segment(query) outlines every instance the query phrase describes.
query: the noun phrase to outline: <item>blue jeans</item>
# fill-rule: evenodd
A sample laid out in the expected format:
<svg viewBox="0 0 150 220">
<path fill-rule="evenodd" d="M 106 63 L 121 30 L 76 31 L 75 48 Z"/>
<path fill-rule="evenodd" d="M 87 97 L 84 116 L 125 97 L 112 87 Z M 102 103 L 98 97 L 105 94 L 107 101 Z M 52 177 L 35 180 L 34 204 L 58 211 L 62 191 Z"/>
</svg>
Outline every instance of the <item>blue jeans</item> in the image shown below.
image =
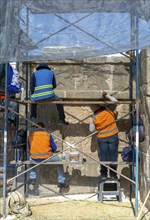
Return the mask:
<svg viewBox="0 0 150 220">
<path fill-rule="evenodd" d="M 63 184 L 61 183 L 65 183 L 65 175 L 63 165 L 56 165 L 57 171 L 57 177 L 58 175 L 57 179 L 58 183 Z M 54 157 L 50 157 L 46 162 L 57 162 L 62 161 L 61 158 L 59 158 L 56 154 Z M 35 160 L 30 157 L 30 161 L 35 162 Z M 30 170 L 33 171 L 35 172 L 35 169 Z"/>
<path fill-rule="evenodd" d="M 104 138 L 98 138 L 97 141 L 98 139 L 99 154 L 98 154 L 100 161 L 117 161 L 118 157 L 118 147 L 119 141 L 118 134 L 108 137 Z M 101 164 L 101 168 L 100 170 L 101 176 L 107 176 L 107 171 L 108 171 L 106 167 L 102 165 Z M 117 165 L 111 165 L 109 166 L 115 170 L 117 170 Z M 110 170 L 110 176 L 116 176 L 116 173 Z"/>
</svg>

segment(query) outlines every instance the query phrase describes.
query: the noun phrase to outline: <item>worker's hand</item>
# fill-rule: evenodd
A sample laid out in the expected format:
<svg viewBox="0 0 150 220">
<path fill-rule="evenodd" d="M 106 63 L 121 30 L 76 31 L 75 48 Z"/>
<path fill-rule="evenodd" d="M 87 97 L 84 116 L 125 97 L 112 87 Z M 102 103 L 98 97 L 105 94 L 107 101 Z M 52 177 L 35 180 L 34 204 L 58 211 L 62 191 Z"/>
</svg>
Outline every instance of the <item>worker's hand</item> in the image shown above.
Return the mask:
<svg viewBox="0 0 150 220">
<path fill-rule="evenodd" d="M 107 94 L 107 92 L 103 91 L 102 94 L 103 97 L 105 98 Z"/>
<path fill-rule="evenodd" d="M 93 124 L 93 122 L 92 118 L 88 118 L 89 123 L 92 124 Z"/>
<path fill-rule="evenodd" d="M 92 118 L 90 118 L 88 119 L 90 124 L 89 123 L 89 128 L 90 132 L 94 132 L 95 130 L 95 126 L 93 122 Z"/>
</svg>

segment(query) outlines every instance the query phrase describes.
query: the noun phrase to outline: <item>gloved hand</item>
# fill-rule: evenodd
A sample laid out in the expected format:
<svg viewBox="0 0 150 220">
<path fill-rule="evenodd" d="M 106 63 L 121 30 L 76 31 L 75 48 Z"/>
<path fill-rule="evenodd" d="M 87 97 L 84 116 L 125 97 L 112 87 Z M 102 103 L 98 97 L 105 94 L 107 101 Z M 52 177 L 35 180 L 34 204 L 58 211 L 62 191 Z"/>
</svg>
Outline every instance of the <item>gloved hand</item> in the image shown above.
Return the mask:
<svg viewBox="0 0 150 220">
<path fill-rule="evenodd" d="M 119 101 L 114 97 L 107 94 L 107 92 L 103 91 L 102 94 L 103 98 L 106 98 L 110 101 L 115 104 L 116 103 Z"/>
<path fill-rule="evenodd" d="M 93 124 L 93 122 L 92 118 L 88 118 L 89 123 L 92 124 Z"/>
<path fill-rule="evenodd" d="M 107 94 L 107 92 L 103 91 L 102 94 L 103 97 L 105 98 Z"/>
<path fill-rule="evenodd" d="M 90 124 L 89 123 L 89 128 L 90 132 L 96 131 L 95 130 L 95 126 L 93 122 L 92 118 L 90 118 L 88 119 Z"/>
</svg>

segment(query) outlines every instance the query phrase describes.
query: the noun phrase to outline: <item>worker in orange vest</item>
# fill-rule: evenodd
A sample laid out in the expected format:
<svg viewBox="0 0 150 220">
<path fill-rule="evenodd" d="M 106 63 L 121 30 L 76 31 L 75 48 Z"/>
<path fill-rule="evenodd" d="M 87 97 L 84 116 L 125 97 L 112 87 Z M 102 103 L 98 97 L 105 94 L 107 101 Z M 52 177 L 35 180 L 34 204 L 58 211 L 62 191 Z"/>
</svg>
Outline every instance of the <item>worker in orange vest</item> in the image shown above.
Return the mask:
<svg viewBox="0 0 150 220">
<path fill-rule="evenodd" d="M 118 157 L 118 143 L 119 145 L 118 130 L 117 125 L 115 121 L 116 117 L 115 118 L 114 107 L 116 107 L 118 100 L 104 92 L 102 94 L 104 98 L 108 98 L 114 105 L 110 106 L 111 107 L 105 106 L 97 106 L 97 107 L 94 112 L 93 117 L 89 119 L 90 125 L 89 124 L 89 129 L 92 133 L 95 130 L 99 132 L 97 132 L 98 150 L 98 155 L 101 162 L 104 161 L 117 161 Z M 106 166 L 101 165 L 100 171 L 101 177 L 100 175 L 100 180 L 102 179 L 106 179 L 108 174 L 108 170 Z M 110 177 L 111 179 L 115 179 L 117 178 L 117 174 L 111 170 L 110 171 Z M 117 170 L 117 165 L 115 164 L 109 166 L 115 170 Z"/>
<path fill-rule="evenodd" d="M 57 148 L 57 147 L 52 136 L 53 135 L 48 134 L 45 129 L 45 125 L 41 122 L 39 122 L 37 127 L 36 126 L 34 130 L 29 136 L 29 147 L 31 156 L 30 159 L 33 163 L 34 162 L 38 163 L 43 161 L 46 159 L 48 160 L 45 162 L 57 162 L 62 161 L 62 159 L 56 155 L 54 156 L 53 157 L 53 152 L 55 152 Z M 57 165 L 58 183 L 58 187 L 61 188 L 65 188 L 69 186 L 65 183 L 65 176 L 64 172 L 63 165 Z M 36 176 L 36 175 L 32 173 L 36 171 L 34 169 L 30 171 L 29 177 L 30 175 L 30 174 Z"/>
</svg>

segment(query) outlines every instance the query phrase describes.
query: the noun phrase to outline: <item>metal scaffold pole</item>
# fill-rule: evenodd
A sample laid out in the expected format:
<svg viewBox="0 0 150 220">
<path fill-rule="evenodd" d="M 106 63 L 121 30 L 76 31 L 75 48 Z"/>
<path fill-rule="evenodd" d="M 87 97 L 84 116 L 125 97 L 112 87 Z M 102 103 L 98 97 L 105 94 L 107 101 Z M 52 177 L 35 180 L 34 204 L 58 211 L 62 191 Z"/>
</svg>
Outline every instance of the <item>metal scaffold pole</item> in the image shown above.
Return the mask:
<svg viewBox="0 0 150 220">
<path fill-rule="evenodd" d="M 130 59 L 130 70 L 129 87 L 129 95 L 131 103 L 130 106 L 130 111 L 131 111 L 136 107 L 133 107 L 133 81 L 135 74 L 135 61 L 136 63 L 135 58 L 135 52 L 131 51 L 131 55 L 132 59 Z M 130 18 L 130 33 L 131 49 L 135 43 L 135 18 L 131 13 Z M 133 162 L 131 166 L 130 167 L 130 177 L 133 181 L 135 179 L 134 172 L 134 167 L 135 167 L 134 163 L 135 159 L 133 155 L 132 162 Z M 132 199 L 133 185 L 134 184 L 130 183 L 130 202 Z M 130 115 L 131 126 L 133 126 L 133 115 Z M 132 150 L 134 150 L 134 143 L 132 139 L 130 144 L 133 146 Z M 133 59 L 134 57 L 134 61 Z"/>
<path fill-rule="evenodd" d="M 135 53 L 136 57 L 136 163 L 135 180 L 136 184 L 135 193 L 136 198 L 135 199 L 135 212 L 136 220 L 138 216 L 139 200 L 139 181 L 139 53 L 138 49 L 136 49 Z M 135 38 L 136 48 L 140 48 L 139 47 L 139 21 L 137 15 L 135 18 L 135 27 L 136 25 Z"/>
<path fill-rule="evenodd" d="M 136 175 L 136 190 L 135 194 L 136 193 L 135 210 L 136 218 L 138 215 L 138 193 L 139 185 L 138 187 L 139 181 L 138 182 L 139 178 L 139 174 L 138 172 L 139 166 L 139 54 L 137 49 L 136 52 L 136 173 L 135 171 Z"/>
<path fill-rule="evenodd" d="M 8 98 L 7 89 L 7 85 L 8 71 L 7 73 L 8 68 L 8 64 L 6 64 L 5 67 L 5 99 L 4 116 L 4 150 L 3 167 L 3 219 L 6 219 L 6 195 L 7 191 L 6 193 L 7 183 L 7 136 L 8 138 L 7 126 L 8 110 Z"/>
</svg>

